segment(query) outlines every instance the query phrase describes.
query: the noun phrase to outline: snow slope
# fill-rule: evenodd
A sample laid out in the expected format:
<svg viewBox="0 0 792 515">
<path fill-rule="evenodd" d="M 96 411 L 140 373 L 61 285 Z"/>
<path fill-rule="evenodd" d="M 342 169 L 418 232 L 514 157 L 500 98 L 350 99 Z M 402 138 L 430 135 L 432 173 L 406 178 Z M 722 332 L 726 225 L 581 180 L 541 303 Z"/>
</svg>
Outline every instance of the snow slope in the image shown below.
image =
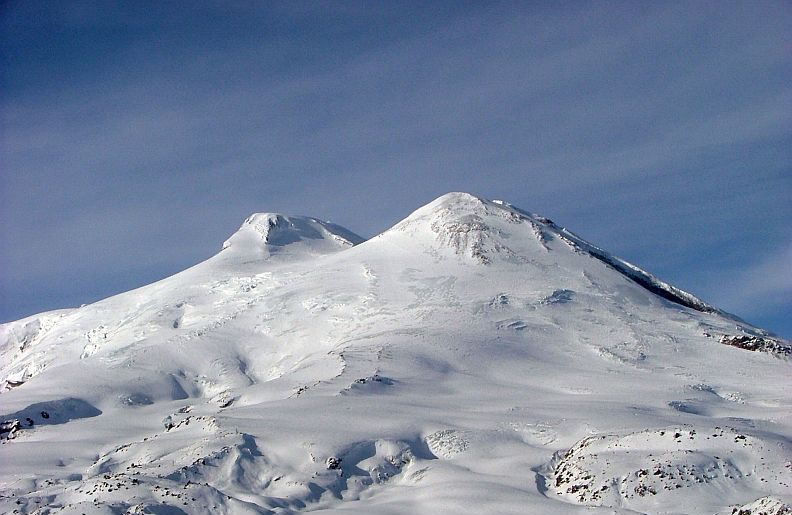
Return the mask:
<svg viewBox="0 0 792 515">
<path fill-rule="evenodd" d="M 310 218 L 257 213 L 249 218 L 214 257 L 170 278 L 81 308 L 45 313 L 0 326 L 0 420 L 5 421 L 0 456 L 0 512 L 11 513 L 290 513 L 305 511 L 352 513 L 733 513 L 787 513 L 792 499 L 792 409 L 789 343 L 723 312 L 588 243 L 546 219 L 503 203 L 452 192 L 421 208 L 385 232 L 365 242 L 346 229 Z"/>
</svg>

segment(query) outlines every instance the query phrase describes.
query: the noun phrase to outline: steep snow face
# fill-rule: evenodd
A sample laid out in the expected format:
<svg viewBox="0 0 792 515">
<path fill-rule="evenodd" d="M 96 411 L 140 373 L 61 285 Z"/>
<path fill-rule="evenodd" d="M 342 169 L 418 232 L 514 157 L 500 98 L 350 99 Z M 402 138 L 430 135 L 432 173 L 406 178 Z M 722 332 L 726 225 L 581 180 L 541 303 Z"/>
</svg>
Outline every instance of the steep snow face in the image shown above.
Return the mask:
<svg viewBox="0 0 792 515">
<path fill-rule="evenodd" d="M 378 513 L 669 513 L 731 513 L 732 508 L 785 510 L 790 500 L 792 415 L 789 344 L 720 311 L 594 246 L 544 218 L 502 203 L 452 192 L 423 207 L 383 234 L 364 242 L 349 231 L 315 219 L 269 214 L 252 215 L 215 257 L 162 281 L 76 309 L 46 313 L 0 326 L 0 464 L 0 513 L 293 513 L 303 511 Z"/>
<path fill-rule="evenodd" d="M 339 251 L 362 242 L 363 238 L 340 226 L 329 222 L 323 222 L 313 218 L 297 216 L 289 216 L 273 213 L 256 213 L 247 218 L 238 231 L 231 236 L 223 245 L 226 254 L 251 258 L 286 254 L 287 258 L 293 260 L 299 255 L 308 255 L 323 254 Z"/>
<path fill-rule="evenodd" d="M 416 211 L 383 235 L 385 239 L 390 238 L 398 245 L 409 248 L 419 244 L 436 257 L 452 252 L 458 256 L 483 264 L 489 264 L 494 260 L 504 263 L 543 267 L 564 264 L 568 268 L 581 269 L 580 263 L 567 263 L 565 254 L 572 252 L 595 258 L 654 294 L 672 302 L 703 312 L 717 312 L 724 316 L 734 317 L 720 311 L 692 295 L 666 283 L 634 265 L 611 255 L 544 217 L 529 213 L 502 201 L 486 201 L 469 194 L 456 192 L 447 194 Z"/>
<path fill-rule="evenodd" d="M 526 212 L 503 201 L 485 201 L 467 193 L 456 192 L 445 195 L 417 210 L 386 234 L 395 239 L 399 237 L 390 233 L 406 233 L 437 255 L 444 249 L 451 249 L 456 255 L 470 258 L 482 264 L 489 264 L 493 259 L 521 264 L 546 265 L 557 264 L 565 258 L 561 254 L 569 250 L 595 258 L 651 292 L 669 301 L 703 312 L 717 312 L 722 315 L 733 317 L 720 311 L 694 296 L 662 281 L 638 267 L 611 255 L 544 217 Z M 407 247 L 416 243 L 402 241 L 401 245 Z"/>
<path fill-rule="evenodd" d="M 401 243 L 407 248 L 418 246 L 429 249 L 437 255 L 449 249 L 456 255 L 473 259 L 481 263 L 489 263 L 492 255 L 514 253 L 511 249 L 503 245 L 497 217 L 504 214 L 508 220 L 508 212 L 502 209 L 493 209 L 491 204 L 466 193 L 449 193 L 417 210 L 382 236 L 399 241 L 399 236 L 408 235 L 411 241 Z"/>
</svg>

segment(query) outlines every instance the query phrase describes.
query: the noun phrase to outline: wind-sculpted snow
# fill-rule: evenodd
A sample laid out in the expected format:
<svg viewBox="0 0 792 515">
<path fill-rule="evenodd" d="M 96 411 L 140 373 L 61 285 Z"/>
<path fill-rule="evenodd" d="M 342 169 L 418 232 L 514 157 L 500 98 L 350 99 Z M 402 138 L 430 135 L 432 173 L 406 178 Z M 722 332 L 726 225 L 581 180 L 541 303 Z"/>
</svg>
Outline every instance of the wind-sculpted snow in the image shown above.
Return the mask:
<svg viewBox="0 0 792 515">
<path fill-rule="evenodd" d="M 782 514 L 789 510 L 792 461 L 789 343 L 724 313 L 597 248 L 542 217 L 499 203 L 455 192 L 424 206 L 389 230 L 365 242 L 343 228 L 311 218 L 259 213 L 250 217 L 215 257 L 162 281 L 81 308 L 45 313 L 0 326 L 0 430 L 0 513 L 292 513 L 304 511 L 359 513 L 629 513 Z"/>
</svg>

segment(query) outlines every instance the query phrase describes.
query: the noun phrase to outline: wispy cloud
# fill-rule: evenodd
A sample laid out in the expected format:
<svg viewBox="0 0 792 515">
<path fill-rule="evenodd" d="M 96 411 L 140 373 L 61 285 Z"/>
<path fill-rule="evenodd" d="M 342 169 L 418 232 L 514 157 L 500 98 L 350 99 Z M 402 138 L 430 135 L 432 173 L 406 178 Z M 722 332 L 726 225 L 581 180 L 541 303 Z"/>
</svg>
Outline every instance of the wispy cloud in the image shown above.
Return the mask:
<svg viewBox="0 0 792 515">
<path fill-rule="evenodd" d="M 730 273 L 721 273 L 719 280 L 708 293 L 713 300 L 727 310 L 744 315 L 749 320 L 753 318 L 764 319 L 773 316 L 789 316 L 792 305 L 792 239 L 786 245 L 772 253 L 760 255 L 745 268 L 736 269 Z"/>
<path fill-rule="evenodd" d="M 555 218 L 599 244 L 664 275 L 707 291 L 710 271 L 687 273 L 703 257 L 728 254 L 708 267 L 730 273 L 753 258 L 749 249 L 776 253 L 785 240 L 792 155 L 792 68 L 789 64 L 791 9 L 787 4 L 687 3 L 638 6 L 624 3 L 548 5 L 521 4 L 465 7 L 334 4 L 319 6 L 200 5 L 189 12 L 160 5 L 152 10 L 90 1 L 68 8 L 19 2 L 3 20 L 6 77 L 3 119 L 0 225 L 3 240 L 14 242 L 0 251 L 6 272 L 1 319 L 15 316 L 26 292 L 18 282 L 37 283 L 88 263 L 103 278 L 84 287 L 93 292 L 113 292 L 112 269 L 133 269 L 148 251 L 163 274 L 207 256 L 251 211 L 285 211 L 329 218 L 366 235 L 377 233 L 422 203 L 453 189 L 504 199 Z"/>
</svg>

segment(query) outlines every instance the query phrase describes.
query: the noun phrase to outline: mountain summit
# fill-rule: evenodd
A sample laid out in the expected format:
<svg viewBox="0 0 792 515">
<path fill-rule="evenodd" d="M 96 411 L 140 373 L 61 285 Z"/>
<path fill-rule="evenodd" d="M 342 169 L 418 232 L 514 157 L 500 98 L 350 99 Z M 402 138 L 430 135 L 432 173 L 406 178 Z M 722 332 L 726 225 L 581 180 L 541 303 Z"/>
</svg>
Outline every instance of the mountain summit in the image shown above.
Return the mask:
<svg viewBox="0 0 792 515">
<path fill-rule="evenodd" d="M 296 253 L 323 254 L 337 251 L 361 243 L 364 239 L 348 230 L 329 222 L 323 222 L 314 218 L 298 216 L 290 216 L 274 213 L 255 213 L 246 219 L 238 231 L 233 234 L 223 245 L 223 249 L 230 249 L 228 253 L 250 257 L 269 257 L 275 254 L 286 253 L 289 259 L 294 259 Z"/>
<path fill-rule="evenodd" d="M 451 248 L 459 255 L 466 255 L 483 264 L 489 264 L 493 258 L 520 264 L 549 266 L 564 261 L 563 253 L 571 251 L 597 259 L 652 292 L 670 301 L 704 312 L 714 312 L 718 310 L 692 295 L 657 279 L 647 272 L 600 249 L 542 216 L 526 212 L 503 201 L 487 201 L 466 193 L 454 192 L 443 196 L 416 211 L 394 227 L 393 231 L 414 234 L 420 232 L 422 227 L 429 240 Z"/>
<path fill-rule="evenodd" d="M 549 220 L 500 201 L 489 201 L 464 193 L 449 193 L 419 209 L 387 231 L 366 241 L 348 230 L 314 218 L 262 213 L 251 215 L 215 256 L 165 280 L 82 307 L 45 313 L 0 326 L 1 512 L 14 513 L 293 513 L 312 510 L 351 513 L 733 513 L 782 513 L 790 509 L 792 413 L 789 343 L 724 312 L 589 243 Z"/>
</svg>

